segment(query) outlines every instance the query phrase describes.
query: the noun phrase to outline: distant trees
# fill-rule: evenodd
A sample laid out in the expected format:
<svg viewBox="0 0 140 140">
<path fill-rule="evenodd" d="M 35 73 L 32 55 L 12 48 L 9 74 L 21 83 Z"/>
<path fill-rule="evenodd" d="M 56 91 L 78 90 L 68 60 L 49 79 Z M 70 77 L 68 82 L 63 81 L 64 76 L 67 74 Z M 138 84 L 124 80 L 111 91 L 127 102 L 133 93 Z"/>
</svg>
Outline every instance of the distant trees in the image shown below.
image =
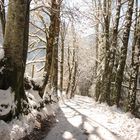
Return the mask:
<svg viewBox="0 0 140 140">
<path fill-rule="evenodd" d="M 75 65 L 76 58 L 75 49 L 76 45 L 73 42 L 75 42 L 74 40 L 75 36 L 70 40 L 70 44 L 74 44 L 73 46 L 68 46 L 68 48 L 66 43 L 68 39 L 69 41 L 69 37 L 67 35 L 67 30 L 69 27 L 69 22 L 71 23 L 73 22 L 75 17 L 74 12 L 70 9 L 72 8 L 65 6 L 65 2 L 61 1 L 51 0 L 51 1 L 47 3 L 35 1 L 35 5 L 36 5 L 32 10 L 31 8 L 32 15 L 33 17 L 33 14 L 38 17 L 36 22 L 30 21 L 31 25 L 38 31 L 36 31 L 30 34 L 30 38 L 34 40 L 33 38 L 37 38 L 37 41 L 38 39 L 41 44 L 42 43 L 44 47 L 40 47 L 40 44 L 38 45 L 38 49 L 44 49 L 46 46 L 46 55 L 44 60 L 38 61 L 36 62 L 44 62 L 46 66 L 42 67 L 44 69 L 43 76 L 43 83 L 39 92 L 40 96 L 43 97 L 43 95 L 52 94 L 56 95 L 57 97 L 57 93 L 58 87 L 62 93 L 62 89 L 66 89 L 65 83 L 66 86 L 65 78 L 65 67 L 66 62 L 68 64 L 68 68 L 67 72 L 69 76 L 70 79 L 68 83 L 66 92 L 70 94 L 72 89 L 73 91 L 72 95 L 73 94 L 75 90 L 76 76 L 75 77 L 78 63 Z M 33 49 L 30 50 L 32 51 L 37 50 L 37 48 Z M 42 26 L 39 25 L 38 22 L 41 22 Z M 58 75 L 60 75 L 60 81 L 58 76 Z M 34 61 L 30 63 L 33 63 L 37 61 Z M 64 22 L 66 17 L 66 22 Z M 46 19 L 44 15 L 46 15 Z"/>
<path fill-rule="evenodd" d="M 65 42 L 64 53 L 65 51 L 64 60 L 65 62 L 63 63 L 64 73 L 66 73 L 64 78 L 68 80 L 65 80 L 65 83 L 63 82 L 65 85 L 65 89 L 67 98 L 72 98 L 74 96 L 76 87 L 76 83 L 77 75 L 76 77 L 77 71 L 77 65 L 76 67 L 77 59 L 77 52 L 76 50 L 78 49 L 77 40 L 74 24 L 75 23 L 70 23 L 67 28 L 67 33 L 65 37 Z M 59 81 L 61 82 L 61 80 Z M 61 85 L 61 83 L 59 84 Z"/>
<path fill-rule="evenodd" d="M 15 107 L 14 109 L 11 105 L 11 111 L 1 116 L 0 115 L 0 119 L 9 120 L 13 117 L 18 115 L 22 113 L 25 113 L 28 106 L 27 104 L 27 100 L 24 89 L 24 75 L 26 63 L 28 45 L 28 41 L 29 23 L 29 13 L 30 1 L 26 0 L 21 1 L 19 0 L 15 1 L 11 0 L 9 2 L 7 20 L 5 29 L 5 31 L 3 27 L 4 41 L 4 46 L 3 44 L 4 52 L 4 57 L 1 61 L 0 63 L 0 67 L 4 69 L 2 71 L 0 74 L 0 89 L 4 90 L 11 89 L 11 93 L 8 94 L 13 94 L 14 98 L 14 101 Z M 10 106 L 10 104 L 9 104 L 5 106 Z"/>
</svg>

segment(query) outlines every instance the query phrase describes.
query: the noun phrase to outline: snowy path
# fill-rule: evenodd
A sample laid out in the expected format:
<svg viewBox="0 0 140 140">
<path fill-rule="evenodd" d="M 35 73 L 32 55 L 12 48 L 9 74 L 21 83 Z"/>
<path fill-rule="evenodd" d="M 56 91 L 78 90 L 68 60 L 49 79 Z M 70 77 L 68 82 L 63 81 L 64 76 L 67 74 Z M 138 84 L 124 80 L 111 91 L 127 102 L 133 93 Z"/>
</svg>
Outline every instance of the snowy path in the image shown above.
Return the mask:
<svg viewBox="0 0 140 140">
<path fill-rule="evenodd" d="M 60 108 L 58 110 L 57 114 L 57 118 L 58 122 L 57 123 L 48 134 L 46 138 L 43 140 L 140 140 L 140 133 L 139 135 L 140 127 L 140 120 L 135 118 L 130 117 L 130 115 L 124 113 L 118 110 L 114 107 L 109 107 L 104 104 L 100 104 L 96 103 L 93 99 L 87 97 L 77 96 L 74 100 L 66 101 L 65 100 L 65 104 L 60 104 Z"/>
</svg>

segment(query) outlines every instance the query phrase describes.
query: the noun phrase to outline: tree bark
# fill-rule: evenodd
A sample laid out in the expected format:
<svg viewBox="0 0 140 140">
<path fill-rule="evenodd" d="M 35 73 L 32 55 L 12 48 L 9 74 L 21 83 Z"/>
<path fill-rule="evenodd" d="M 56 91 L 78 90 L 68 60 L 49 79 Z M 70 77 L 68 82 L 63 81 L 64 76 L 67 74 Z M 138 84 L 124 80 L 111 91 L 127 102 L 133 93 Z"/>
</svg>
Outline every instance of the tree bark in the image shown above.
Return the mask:
<svg viewBox="0 0 140 140">
<path fill-rule="evenodd" d="M 27 100 L 24 89 L 24 75 L 26 63 L 28 45 L 29 17 L 29 10 L 30 2 L 27 0 L 19 0 L 15 1 L 13 0 L 9 0 L 8 14 L 7 21 L 5 29 L 4 42 L 4 48 L 5 56 L 3 60 L 1 62 L 1 68 L 4 64 L 4 68 L 3 73 L 0 74 L 0 89 L 6 90 L 10 87 L 12 91 L 11 91 L 14 96 L 15 103 L 16 107 L 14 113 L 15 111 L 15 113 L 9 116 L 9 115 L 5 118 L 6 120 L 10 119 L 12 119 L 8 117 L 18 116 L 22 113 L 25 113 L 25 108 L 27 108 L 27 103 L 26 105 Z"/>
<path fill-rule="evenodd" d="M 131 67 L 131 71 L 129 83 L 128 101 L 127 107 L 127 111 L 130 111 L 133 115 L 135 112 L 135 107 L 136 97 L 137 87 L 137 83 L 139 68 L 139 64 L 140 48 L 140 35 L 139 37 L 140 31 L 140 11 L 139 14 L 139 18 L 137 14 L 138 10 L 138 1 L 136 0 L 136 7 L 135 14 L 136 12 L 135 20 L 135 24 L 134 37 L 132 47 L 132 52 Z M 137 20 L 138 17 L 138 22 Z"/>
<path fill-rule="evenodd" d="M 53 48 L 52 63 L 53 61 L 52 66 L 52 76 L 51 80 L 52 78 L 51 84 L 52 82 L 51 87 L 52 89 L 53 87 L 53 93 L 57 98 L 58 84 L 58 52 L 59 40 L 60 24 L 60 12 L 61 0 L 57 0 L 53 2 L 55 6 L 55 11 L 56 9 L 55 14 L 55 28 L 54 41 Z"/>
<path fill-rule="evenodd" d="M 60 89 L 61 95 L 62 97 L 61 97 L 63 101 L 63 95 L 62 96 L 63 91 L 63 83 L 64 69 L 64 51 L 65 41 L 64 43 L 65 39 L 66 31 L 65 22 L 63 23 L 61 23 L 61 33 L 60 31 L 61 37 L 61 56 L 60 69 Z"/>
<path fill-rule="evenodd" d="M 116 103 L 119 108 L 119 103 L 121 96 L 121 89 L 122 85 L 121 87 L 123 80 L 123 76 L 125 65 L 127 55 L 127 51 L 129 38 L 131 23 L 132 22 L 131 19 L 132 21 L 133 8 L 134 0 L 129 0 L 128 4 L 128 8 L 126 14 L 125 20 L 124 31 L 122 40 L 123 42 L 123 46 L 121 48 L 121 56 L 118 66 L 118 68 L 115 81 L 115 86 L 116 102 Z"/>
<path fill-rule="evenodd" d="M 44 79 L 42 87 L 42 90 L 40 92 L 40 96 L 43 97 L 46 85 L 49 84 L 50 84 L 51 88 L 53 86 L 55 93 L 57 90 L 57 81 L 58 77 L 57 73 L 58 67 L 58 41 L 59 37 L 60 23 L 60 11 L 61 1 L 59 0 L 60 1 L 55 0 L 51 0 L 51 4 L 50 19 L 49 34 L 47 40 L 46 58 L 46 60 L 44 74 Z"/>
<path fill-rule="evenodd" d="M 66 91 L 67 99 L 68 97 L 68 92 L 69 94 L 71 84 L 72 74 L 73 67 L 70 66 L 70 46 L 68 46 L 68 56 L 67 60 L 68 64 L 68 71 L 69 73 L 68 78 L 68 82 Z"/>
<path fill-rule="evenodd" d="M 101 95 L 99 99 L 102 103 L 103 102 L 107 101 L 108 104 L 110 104 L 110 94 L 109 94 L 105 92 L 106 86 L 107 88 L 106 82 L 108 82 L 108 80 L 109 80 L 107 75 L 109 70 L 108 69 L 109 62 L 110 46 L 109 37 L 110 37 L 109 33 L 110 35 L 109 27 L 110 29 L 110 19 L 111 1 L 104 0 L 104 28 L 105 44 L 105 62 L 103 75 L 102 84 L 102 91 Z"/>
<path fill-rule="evenodd" d="M 111 93 L 110 94 L 111 90 L 111 85 L 113 74 L 113 70 L 115 58 L 117 44 L 118 30 L 120 16 L 121 6 L 121 0 L 118 0 L 116 11 L 115 22 L 113 29 L 112 41 L 110 49 L 108 53 L 108 59 L 107 57 L 108 62 L 105 67 L 106 67 L 106 71 L 107 70 L 105 74 L 106 80 L 104 82 L 105 87 L 104 88 L 104 94 L 106 95 L 110 95 Z M 110 100 L 110 104 L 112 104 L 111 102 Z"/>
<path fill-rule="evenodd" d="M 0 17 L 2 28 L 3 38 L 5 33 L 5 28 L 6 22 L 5 13 L 4 0 L 1 0 L 0 5 Z"/>
<path fill-rule="evenodd" d="M 78 65 L 76 60 L 75 59 L 74 69 L 72 81 L 72 85 L 71 90 L 70 98 L 74 97 L 76 88 L 76 81 L 77 73 L 77 69 Z"/>
</svg>

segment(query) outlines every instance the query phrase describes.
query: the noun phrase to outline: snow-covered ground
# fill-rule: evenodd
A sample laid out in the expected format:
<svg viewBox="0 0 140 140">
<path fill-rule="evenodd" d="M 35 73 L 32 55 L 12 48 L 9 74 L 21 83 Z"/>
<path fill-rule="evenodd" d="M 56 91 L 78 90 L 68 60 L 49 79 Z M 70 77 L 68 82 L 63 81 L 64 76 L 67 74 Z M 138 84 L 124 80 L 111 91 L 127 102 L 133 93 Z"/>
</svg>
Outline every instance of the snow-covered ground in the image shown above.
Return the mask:
<svg viewBox="0 0 140 140">
<path fill-rule="evenodd" d="M 60 103 L 60 108 L 58 108 L 56 113 L 57 121 L 56 125 L 53 127 L 44 140 L 140 140 L 140 120 L 134 117 L 129 113 L 125 113 L 118 109 L 114 106 L 110 107 L 105 104 L 100 104 L 94 101 L 92 98 L 80 96 L 76 95 L 74 99 L 70 100 L 65 100 L 65 103 Z M 9 123 L 5 123 L 5 122 L 1 120 L 0 123 L 0 140 L 17 140 L 26 135 L 30 133 L 37 124 L 36 117 L 39 113 L 44 119 L 47 115 L 49 115 L 55 112 L 52 111 L 56 109 L 56 106 L 52 105 L 49 105 L 45 107 L 39 112 L 33 108 L 32 107 L 31 112 L 29 115 L 25 116 L 21 116 L 20 119 L 15 119 L 13 120 Z M 38 106 L 41 99 L 35 91 L 30 90 L 26 93 L 29 99 L 33 98 L 31 99 L 33 100 L 29 100 L 29 102 L 33 107 L 34 105 Z"/>
<path fill-rule="evenodd" d="M 54 112 L 58 105 L 57 104 L 53 104 L 47 105 L 39 111 L 33 107 L 39 107 L 42 100 L 40 96 L 39 97 L 38 92 L 31 89 L 32 90 L 27 91 L 26 94 L 27 95 L 30 107 L 31 113 L 30 113 L 27 115 L 20 116 L 20 118 L 16 119 L 16 118 L 10 122 L 9 123 L 3 122 L 5 121 L 0 120 L 0 140 L 18 140 L 23 137 L 29 134 L 34 128 L 35 127 L 39 125 L 39 123 L 36 118 L 37 118 L 38 114 L 42 119 L 48 118 L 46 117 L 55 113 Z M 1 96 L 3 98 L 0 98 L 0 105 L 3 103 L 7 103 L 9 105 L 7 109 L 3 108 L 0 106 L 0 110 L 1 110 L 0 115 L 4 113 L 6 114 L 10 109 L 8 108 L 12 107 L 12 103 L 14 102 L 10 102 L 12 97 L 11 98 L 10 89 L 7 90 L 3 91 L 4 90 L 0 90 Z"/>
<path fill-rule="evenodd" d="M 66 100 L 64 104 L 62 103 L 61 102 L 60 107 L 57 112 L 57 122 L 58 122 L 55 127 L 53 127 L 44 140 L 140 140 L 140 120 L 136 118 L 134 118 L 131 114 L 122 112 L 122 111 L 117 109 L 115 106 L 111 107 L 110 107 L 105 104 L 100 104 L 96 102 L 92 99 L 88 97 L 76 96 L 74 99 L 70 100 Z"/>
</svg>

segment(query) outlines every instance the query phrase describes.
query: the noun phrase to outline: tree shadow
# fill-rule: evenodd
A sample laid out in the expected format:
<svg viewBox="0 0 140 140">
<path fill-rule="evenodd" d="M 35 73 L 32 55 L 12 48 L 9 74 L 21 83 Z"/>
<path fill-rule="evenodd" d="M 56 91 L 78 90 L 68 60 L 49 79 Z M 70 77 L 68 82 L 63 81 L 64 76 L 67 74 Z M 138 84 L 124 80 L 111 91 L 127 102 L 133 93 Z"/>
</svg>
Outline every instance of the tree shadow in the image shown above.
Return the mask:
<svg viewBox="0 0 140 140">
<path fill-rule="evenodd" d="M 73 126 L 67 119 L 65 116 L 65 115 L 61 109 L 59 107 L 56 114 L 56 118 L 58 122 L 57 123 L 53 129 L 52 127 L 52 129 L 45 139 L 43 140 L 87 140 L 87 136 L 84 134 L 83 134 L 82 130 L 78 128 Z"/>
<path fill-rule="evenodd" d="M 84 114 L 81 113 L 76 109 L 66 103 L 60 108 L 59 107 L 56 114 L 56 118 L 58 121 L 54 128 L 53 128 L 44 140 L 96 140 L 121 140 L 123 139 L 118 136 L 117 136 L 114 134 L 109 130 L 102 125 L 95 121 L 90 119 L 89 117 Z M 86 130 L 86 124 L 89 125 L 90 130 Z M 65 112 L 64 114 L 63 110 L 64 108 Z M 80 105 L 79 103 L 78 107 L 78 109 Z"/>
<path fill-rule="evenodd" d="M 93 130 L 89 132 L 87 130 L 87 132 L 85 131 L 84 133 L 89 136 L 90 135 L 95 135 L 101 140 L 123 140 L 123 138 L 122 138 L 109 130 L 109 129 L 101 124 L 90 118 L 84 114 L 83 114 L 77 110 L 79 108 L 76 108 L 76 109 L 67 104 L 65 104 L 67 107 L 71 109 L 75 112 L 79 114 L 82 118 L 82 122 L 80 126 L 77 128 L 80 128 L 82 130 L 86 130 L 86 127 L 85 129 L 84 125 L 87 121 L 90 125 L 91 128 L 91 125 Z M 77 104 L 76 102 L 75 104 Z M 79 103 L 78 105 L 80 105 Z"/>
</svg>

